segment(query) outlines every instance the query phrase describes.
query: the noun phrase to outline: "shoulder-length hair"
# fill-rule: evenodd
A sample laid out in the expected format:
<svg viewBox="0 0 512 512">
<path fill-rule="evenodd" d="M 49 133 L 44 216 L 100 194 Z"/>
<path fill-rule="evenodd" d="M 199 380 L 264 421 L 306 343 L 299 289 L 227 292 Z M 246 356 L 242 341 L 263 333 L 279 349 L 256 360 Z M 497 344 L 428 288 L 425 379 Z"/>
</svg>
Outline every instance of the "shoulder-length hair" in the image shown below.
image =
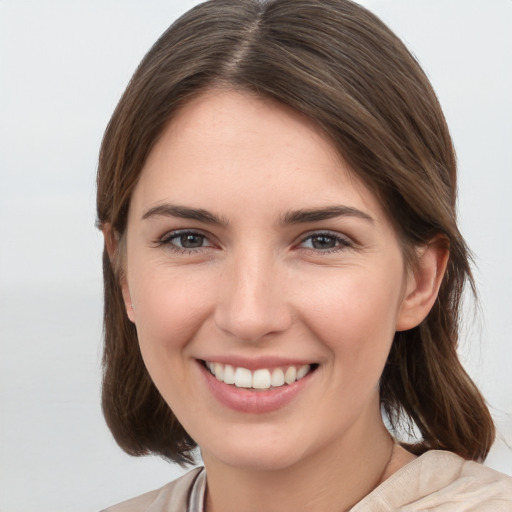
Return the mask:
<svg viewBox="0 0 512 512">
<path fill-rule="evenodd" d="M 416 328 L 396 334 L 380 383 L 381 404 L 395 430 L 401 425 L 416 426 L 420 435 L 417 443 L 408 447 L 418 454 L 430 449 L 448 449 L 468 459 L 484 460 L 495 436 L 494 425 L 483 398 L 463 368 L 457 356 L 458 323 L 462 294 L 466 281 L 473 287 L 468 250 L 456 222 L 456 159 L 446 122 L 435 94 L 419 64 L 402 43 L 376 16 L 349 0 L 211 0 L 192 9 L 175 22 L 151 48 L 135 72 L 108 125 L 102 142 L 98 173 L 97 211 L 99 226 L 110 225 L 121 241 L 125 230 L 130 199 L 148 154 L 178 108 L 193 96 L 210 87 L 225 86 L 275 99 L 308 116 L 328 137 L 355 174 L 376 194 L 398 233 L 408 263 L 414 265 L 414 247 L 426 244 L 436 236 L 446 241 L 450 253 L 447 270 L 437 299 L 427 318 Z M 106 421 L 119 445 L 133 456 L 154 453 L 181 463 L 191 461 L 195 444 L 154 386 L 141 358 L 135 326 L 128 320 L 120 288 L 122 265 L 119 258 L 110 259 L 104 250 L 104 370 L 102 404 Z"/>
</svg>

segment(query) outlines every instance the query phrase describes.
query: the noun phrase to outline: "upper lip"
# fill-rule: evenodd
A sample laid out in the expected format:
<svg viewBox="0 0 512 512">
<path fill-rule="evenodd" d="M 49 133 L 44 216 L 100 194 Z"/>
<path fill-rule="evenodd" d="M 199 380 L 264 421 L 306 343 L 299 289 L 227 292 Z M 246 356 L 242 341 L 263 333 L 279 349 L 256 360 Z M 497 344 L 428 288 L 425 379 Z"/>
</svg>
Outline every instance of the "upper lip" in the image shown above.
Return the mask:
<svg viewBox="0 0 512 512">
<path fill-rule="evenodd" d="M 214 363 L 220 363 L 226 365 L 230 365 L 236 368 L 241 367 L 253 371 L 259 369 L 269 369 L 281 367 L 280 368 L 294 366 L 299 367 L 307 364 L 312 365 L 316 363 L 311 360 L 275 356 L 261 356 L 248 358 L 248 357 L 230 355 L 228 356 L 216 356 L 212 355 L 199 358 L 199 360 Z"/>
</svg>

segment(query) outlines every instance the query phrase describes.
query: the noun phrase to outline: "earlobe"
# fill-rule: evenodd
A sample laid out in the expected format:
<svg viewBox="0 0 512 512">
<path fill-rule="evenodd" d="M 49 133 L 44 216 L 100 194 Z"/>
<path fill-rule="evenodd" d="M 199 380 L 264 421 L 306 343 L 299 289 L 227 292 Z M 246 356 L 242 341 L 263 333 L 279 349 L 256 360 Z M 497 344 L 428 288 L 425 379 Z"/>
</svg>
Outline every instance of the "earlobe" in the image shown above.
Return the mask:
<svg viewBox="0 0 512 512">
<path fill-rule="evenodd" d="M 110 223 L 104 223 L 101 229 L 104 237 L 105 247 L 109 256 L 111 264 L 119 283 L 122 293 L 126 311 L 128 317 L 131 322 L 135 324 L 135 316 L 134 309 L 125 273 L 122 268 L 122 260 L 120 257 L 119 251 L 123 249 L 120 246 L 120 237 L 115 231 Z"/>
<path fill-rule="evenodd" d="M 435 302 L 445 273 L 449 255 L 448 243 L 445 237 L 435 237 L 428 245 L 418 249 L 419 255 L 417 263 L 409 272 L 406 289 L 397 320 L 396 331 L 404 331 L 416 327 L 425 319 Z"/>
</svg>

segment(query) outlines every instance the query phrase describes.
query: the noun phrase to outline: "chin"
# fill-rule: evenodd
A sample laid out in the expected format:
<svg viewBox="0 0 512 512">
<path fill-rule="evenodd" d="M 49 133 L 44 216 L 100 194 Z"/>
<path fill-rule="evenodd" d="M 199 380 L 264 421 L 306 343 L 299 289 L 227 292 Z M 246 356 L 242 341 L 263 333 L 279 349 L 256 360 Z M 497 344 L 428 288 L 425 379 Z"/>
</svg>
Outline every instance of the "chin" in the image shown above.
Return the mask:
<svg viewBox="0 0 512 512">
<path fill-rule="evenodd" d="M 317 451 L 313 445 L 308 449 L 304 437 L 292 432 L 284 432 L 262 424 L 258 426 L 238 425 L 244 432 L 230 432 L 218 437 L 212 442 L 200 442 L 202 456 L 207 468 L 210 461 L 214 465 L 216 460 L 224 465 L 244 470 L 263 471 L 277 471 L 289 468 L 299 463 L 304 459 L 308 457 L 308 453 L 313 453 Z"/>
<path fill-rule="evenodd" d="M 241 470 L 254 471 L 278 471 L 287 469 L 299 462 L 301 458 L 298 454 L 296 450 L 292 451 L 288 449 L 284 450 L 277 450 L 271 447 L 264 449 L 259 447 L 248 449 L 236 449 L 231 448 L 217 455 L 213 454 L 211 455 L 226 466 L 235 467 Z M 205 463 L 207 466 L 210 459 L 205 453 L 202 458 L 206 458 Z"/>
</svg>

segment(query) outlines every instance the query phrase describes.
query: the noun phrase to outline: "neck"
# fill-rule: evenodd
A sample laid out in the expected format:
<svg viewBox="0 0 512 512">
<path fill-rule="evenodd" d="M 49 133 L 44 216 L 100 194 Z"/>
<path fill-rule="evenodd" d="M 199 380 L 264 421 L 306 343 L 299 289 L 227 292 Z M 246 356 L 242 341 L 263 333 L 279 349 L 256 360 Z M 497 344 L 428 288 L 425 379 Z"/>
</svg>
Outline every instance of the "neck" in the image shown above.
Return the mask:
<svg viewBox="0 0 512 512">
<path fill-rule="evenodd" d="M 289 467 L 271 470 L 234 467 L 224 464 L 203 454 L 207 475 L 206 512 L 258 512 L 262 510 L 286 512 L 296 512 L 304 509 L 310 512 L 339 512 L 348 510 L 368 494 L 389 475 L 387 469 L 393 457 L 393 441 L 383 424 L 379 423 L 372 433 L 364 432 L 350 433 L 341 440 Z"/>
</svg>

